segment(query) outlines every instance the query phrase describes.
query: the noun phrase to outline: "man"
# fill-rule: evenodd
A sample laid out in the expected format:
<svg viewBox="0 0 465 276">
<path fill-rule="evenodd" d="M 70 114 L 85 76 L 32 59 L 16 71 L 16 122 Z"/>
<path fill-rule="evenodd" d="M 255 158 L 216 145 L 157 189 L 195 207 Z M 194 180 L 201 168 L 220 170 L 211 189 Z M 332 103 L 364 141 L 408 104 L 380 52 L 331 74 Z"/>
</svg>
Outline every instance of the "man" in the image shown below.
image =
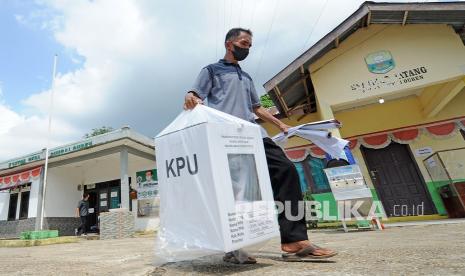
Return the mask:
<svg viewBox="0 0 465 276">
<path fill-rule="evenodd" d="M 246 58 L 252 45 L 252 32 L 246 29 L 234 28 L 227 33 L 225 40 L 226 53 L 223 59 L 202 69 L 193 87 L 185 96 L 184 109 L 192 109 L 198 104 L 203 104 L 203 100 L 207 101 L 208 106 L 251 122 L 255 123 L 254 114 L 264 121 L 272 123 L 283 132 L 287 132 L 290 127 L 268 113 L 261 105 L 252 80 L 250 76 L 242 70 L 238 63 Z M 263 140 L 272 187 L 275 200 L 284 203 L 286 201 L 290 201 L 290 212 L 294 217 L 299 213 L 298 204 L 303 198 L 299 183 L 299 176 L 293 164 L 285 155 L 282 149 L 273 142 L 262 127 Z M 283 259 L 289 261 L 302 261 L 308 259 L 319 259 L 331 257 L 338 254 L 332 250 L 319 247 L 308 241 L 305 218 L 295 221 L 288 220 L 285 216 L 285 212 L 281 212 L 278 217 L 281 237 L 281 248 L 285 253 Z M 245 262 L 240 260 L 233 254 L 228 253 L 223 260 L 238 263 L 252 263 L 256 262 L 254 258 L 248 257 Z"/>
<path fill-rule="evenodd" d="M 87 235 L 87 217 L 89 213 L 89 205 L 88 198 L 89 200 L 89 195 L 88 193 L 84 193 L 83 195 L 83 199 L 79 201 L 78 205 L 76 209 L 76 217 L 80 217 L 80 219 L 81 223 L 76 232 L 76 235 L 80 236 L 82 234 Z"/>
<path fill-rule="evenodd" d="M 148 183 L 152 182 L 152 174 L 151 170 L 147 170 L 149 171 L 146 171 L 146 182 Z"/>
</svg>

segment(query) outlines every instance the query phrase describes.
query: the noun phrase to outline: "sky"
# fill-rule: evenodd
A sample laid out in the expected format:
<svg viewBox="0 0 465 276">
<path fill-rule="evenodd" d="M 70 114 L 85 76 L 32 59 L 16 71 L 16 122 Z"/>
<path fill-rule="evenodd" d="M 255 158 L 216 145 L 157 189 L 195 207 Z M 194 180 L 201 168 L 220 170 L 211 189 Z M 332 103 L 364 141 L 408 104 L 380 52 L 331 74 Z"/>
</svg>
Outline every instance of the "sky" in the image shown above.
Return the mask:
<svg viewBox="0 0 465 276">
<path fill-rule="evenodd" d="M 224 36 L 231 27 L 243 27 L 253 30 L 253 46 L 248 57 L 240 66 L 252 76 L 259 94 L 265 93 L 263 84 L 351 14 L 364 2 L 357 0 L 240 0 L 155 0 L 0 0 L 0 162 L 46 148 L 47 143 L 48 117 L 51 110 L 52 118 L 50 146 L 57 146 L 82 139 L 83 135 L 98 127 L 109 126 L 117 129 L 127 124 L 134 130 L 152 138 L 165 127 L 181 112 L 184 96 L 196 78 L 201 68 L 224 57 Z M 57 55 L 57 73 L 55 78 L 53 108 L 50 103 L 54 54 Z"/>
</svg>

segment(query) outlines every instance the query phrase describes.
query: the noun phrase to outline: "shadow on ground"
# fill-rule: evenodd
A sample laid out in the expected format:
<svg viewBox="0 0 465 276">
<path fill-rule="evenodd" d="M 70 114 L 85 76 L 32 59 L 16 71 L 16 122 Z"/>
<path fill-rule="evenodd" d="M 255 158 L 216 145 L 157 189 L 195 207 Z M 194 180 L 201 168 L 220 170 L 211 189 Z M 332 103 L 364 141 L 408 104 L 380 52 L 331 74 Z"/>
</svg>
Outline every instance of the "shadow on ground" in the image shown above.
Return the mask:
<svg viewBox="0 0 465 276">
<path fill-rule="evenodd" d="M 153 276 L 158 275 L 162 275 L 168 272 L 177 274 L 192 273 L 197 274 L 218 275 L 216 274 L 225 275 L 231 275 L 243 272 L 252 272 L 260 273 L 261 269 L 274 266 L 275 264 L 268 262 L 271 261 L 283 263 L 283 262 L 280 254 L 276 254 L 276 252 L 261 251 L 258 253 L 252 255 L 257 258 L 258 264 L 240 265 L 227 263 L 222 260 L 222 256 L 214 256 L 206 257 L 191 261 L 185 261 L 173 263 L 169 263 L 153 269 L 148 275 Z M 335 263 L 331 260 L 310 260 L 305 262 L 320 263 Z"/>
</svg>

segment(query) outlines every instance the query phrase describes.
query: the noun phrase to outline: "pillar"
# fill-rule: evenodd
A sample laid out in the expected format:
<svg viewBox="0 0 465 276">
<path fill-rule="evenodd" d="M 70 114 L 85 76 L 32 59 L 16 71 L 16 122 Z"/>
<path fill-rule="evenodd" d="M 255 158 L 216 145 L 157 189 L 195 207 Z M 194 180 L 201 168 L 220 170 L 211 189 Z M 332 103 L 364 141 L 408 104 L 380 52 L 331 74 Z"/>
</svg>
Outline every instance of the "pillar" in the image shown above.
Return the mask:
<svg viewBox="0 0 465 276">
<path fill-rule="evenodd" d="M 130 200 L 129 195 L 129 186 L 128 165 L 128 150 L 125 146 L 120 152 L 120 168 L 121 196 L 120 194 L 121 200 L 121 208 L 125 208 L 129 211 L 130 207 L 129 200 Z"/>
</svg>

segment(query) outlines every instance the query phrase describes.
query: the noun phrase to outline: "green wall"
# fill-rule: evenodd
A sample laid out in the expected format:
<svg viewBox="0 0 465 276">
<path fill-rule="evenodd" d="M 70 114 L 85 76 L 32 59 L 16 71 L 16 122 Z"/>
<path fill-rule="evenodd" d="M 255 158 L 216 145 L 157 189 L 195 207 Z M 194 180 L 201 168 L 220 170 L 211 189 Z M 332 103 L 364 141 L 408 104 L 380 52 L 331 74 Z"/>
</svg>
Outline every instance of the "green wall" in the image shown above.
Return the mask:
<svg viewBox="0 0 465 276">
<path fill-rule="evenodd" d="M 436 207 L 438 214 L 443 215 L 447 215 L 447 212 L 444 206 L 440 195 L 438 191 L 441 187 L 448 185 L 451 182 L 447 181 L 429 181 L 431 182 L 426 182 L 426 185 L 429 192 L 431 196 L 433 202 Z M 456 179 L 452 181 L 455 183 L 458 182 L 464 182 L 465 180 L 465 179 Z"/>
<path fill-rule="evenodd" d="M 312 193 L 312 197 L 322 205 L 321 209 L 322 211 L 325 207 L 325 206 L 323 202 L 329 202 L 329 215 L 332 216 L 337 216 L 337 204 L 333 195 L 331 192 L 327 192 L 329 193 L 313 194 Z M 370 188 L 373 198 L 374 202 L 375 201 L 379 200 L 376 190 L 372 188 L 371 190 Z M 376 211 L 378 214 L 380 211 L 378 208 Z"/>
<path fill-rule="evenodd" d="M 445 208 L 440 195 L 438 189 L 449 184 L 449 181 L 431 181 L 426 183 L 426 185 L 437 211 L 441 215 L 447 215 L 447 212 Z M 323 202 L 329 202 L 329 212 L 330 216 L 337 216 L 337 205 L 333 195 L 330 191 L 329 193 L 316 194 L 312 194 L 313 200 L 320 202 L 323 210 L 324 207 Z M 379 200 L 376 190 L 373 187 L 371 190 L 374 201 Z M 465 179 L 458 180 L 454 180 L 454 182 L 461 182 L 465 181 Z"/>
</svg>

